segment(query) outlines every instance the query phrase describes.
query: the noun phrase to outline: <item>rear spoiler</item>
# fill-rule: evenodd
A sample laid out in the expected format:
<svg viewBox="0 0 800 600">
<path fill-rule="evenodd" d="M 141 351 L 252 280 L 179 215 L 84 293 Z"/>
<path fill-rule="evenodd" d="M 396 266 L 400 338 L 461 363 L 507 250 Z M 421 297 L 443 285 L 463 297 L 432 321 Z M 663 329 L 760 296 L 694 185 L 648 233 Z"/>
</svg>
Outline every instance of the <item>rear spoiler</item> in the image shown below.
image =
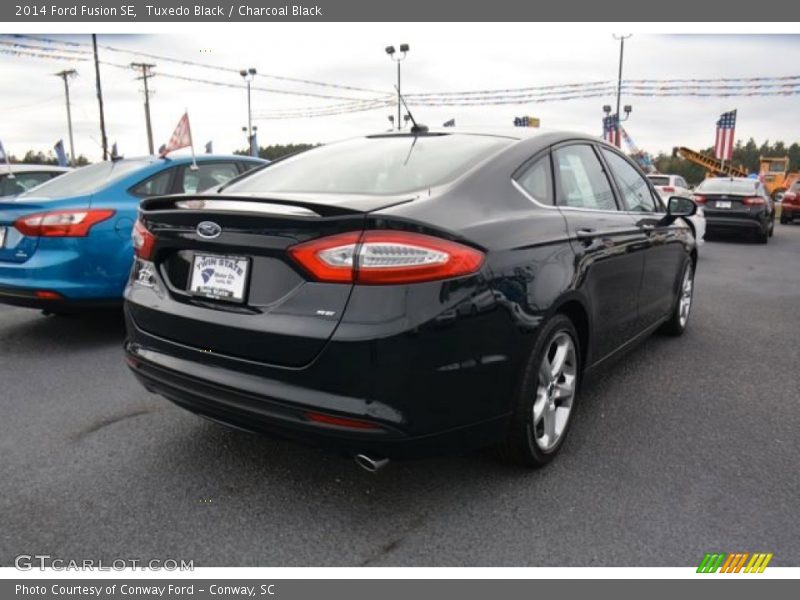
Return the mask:
<svg viewBox="0 0 800 600">
<path fill-rule="evenodd" d="M 187 210 L 204 211 L 202 210 L 244 213 L 285 215 L 315 217 L 333 217 L 367 213 L 376 210 L 412 201 L 414 197 L 349 196 L 347 195 L 335 196 L 331 202 L 316 202 L 305 199 L 308 195 L 283 194 L 263 196 L 211 194 L 196 194 L 192 195 L 176 194 L 149 198 L 141 201 L 140 208 L 141 213 L 162 212 L 182 212 Z"/>
</svg>

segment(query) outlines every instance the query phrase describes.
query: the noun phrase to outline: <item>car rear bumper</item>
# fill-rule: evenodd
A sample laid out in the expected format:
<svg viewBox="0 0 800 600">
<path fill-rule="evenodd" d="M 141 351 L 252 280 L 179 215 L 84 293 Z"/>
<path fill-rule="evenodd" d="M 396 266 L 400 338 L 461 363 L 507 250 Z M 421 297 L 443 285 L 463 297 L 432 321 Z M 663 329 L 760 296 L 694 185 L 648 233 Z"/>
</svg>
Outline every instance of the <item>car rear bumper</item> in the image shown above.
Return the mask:
<svg viewBox="0 0 800 600">
<path fill-rule="evenodd" d="M 96 308 L 117 307 L 121 306 L 121 298 L 103 298 L 81 299 L 68 298 L 49 288 L 32 288 L 12 287 L 0 285 L 0 303 L 9 305 L 55 312 L 67 312 L 74 310 Z M 38 293 L 43 291 L 48 295 L 42 295 Z M 58 296 L 53 296 L 53 291 Z"/>
<path fill-rule="evenodd" d="M 357 349 L 329 348 L 324 357 L 302 369 L 271 367 L 194 348 L 158 337 L 139 328 L 126 308 L 125 314 L 128 334 L 125 346 L 128 365 L 139 381 L 149 390 L 192 412 L 237 428 L 300 441 L 351 455 L 362 453 L 391 458 L 411 458 L 456 452 L 488 445 L 500 439 L 507 428 L 509 406 L 499 385 L 497 402 L 491 413 L 465 419 L 476 403 L 486 400 L 468 392 L 456 390 L 442 398 L 440 386 L 428 384 L 429 394 L 420 394 L 419 378 L 405 377 L 379 385 L 376 366 L 365 363 L 367 354 Z M 310 413 L 371 423 L 375 427 L 370 429 L 321 423 L 311 418 Z M 335 378 L 333 386 L 323 373 L 332 367 L 348 373 Z M 457 417 L 446 415 L 449 407 Z"/>
<path fill-rule="evenodd" d="M 786 218 L 795 218 L 800 217 L 800 206 L 791 205 L 783 203 L 782 208 L 782 215 Z"/>
<path fill-rule="evenodd" d="M 57 293 L 61 298 L 60 302 L 77 306 L 83 304 L 91 305 L 95 303 L 105 304 L 109 302 L 120 304 L 128 271 L 118 263 L 117 257 L 88 255 L 80 251 L 78 244 L 86 244 L 89 238 L 81 238 L 75 243 L 77 248 L 70 250 L 45 250 L 40 248 L 34 256 L 22 263 L 0 262 L 0 290 L 9 290 L 4 294 L 0 291 L 0 302 L 13 303 L 27 302 L 26 298 L 31 297 L 35 300 L 37 291 L 51 291 Z"/>
<path fill-rule="evenodd" d="M 756 232 L 763 229 L 765 225 L 759 218 L 733 217 L 710 216 L 706 211 L 705 215 L 706 221 L 706 228 L 707 232 L 724 231 L 743 231 Z"/>
</svg>

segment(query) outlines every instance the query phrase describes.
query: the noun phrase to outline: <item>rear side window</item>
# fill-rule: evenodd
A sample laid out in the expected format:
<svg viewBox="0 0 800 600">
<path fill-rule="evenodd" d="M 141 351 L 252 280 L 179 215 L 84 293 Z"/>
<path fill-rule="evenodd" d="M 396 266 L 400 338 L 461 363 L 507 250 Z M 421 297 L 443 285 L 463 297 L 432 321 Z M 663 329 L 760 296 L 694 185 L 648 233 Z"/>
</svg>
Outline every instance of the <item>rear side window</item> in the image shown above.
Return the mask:
<svg viewBox="0 0 800 600">
<path fill-rule="evenodd" d="M 171 190 L 170 182 L 174 173 L 174 168 L 164 171 L 154 176 L 139 184 L 131 190 L 133 194 L 141 197 L 145 197 L 168 194 Z"/>
<path fill-rule="evenodd" d="M 551 165 L 549 156 L 538 160 L 521 175 L 516 181 L 533 199 L 542 204 L 549 205 L 554 204 L 553 199 L 553 188 L 551 174 Z"/>
<path fill-rule="evenodd" d="M 558 204 L 567 207 L 601 210 L 618 210 L 610 183 L 594 150 L 588 145 L 573 145 L 556 150 L 553 155 L 556 176 L 558 180 Z"/>
<path fill-rule="evenodd" d="M 232 184 L 226 189 L 231 192 L 262 193 L 278 192 L 301 193 L 364 194 L 391 195 L 422 190 L 452 181 L 474 166 L 513 143 L 513 139 L 494 136 L 453 134 L 431 135 L 391 135 L 360 138 L 314 148 L 272 164 L 270 167 Z"/>
<path fill-rule="evenodd" d="M 653 212 L 657 210 L 655 202 L 646 179 L 629 163 L 623 158 L 615 153 L 602 149 L 603 154 L 617 182 L 626 210 L 636 212 Z"/>
<path fill-rule="evenodd" d="M 669 176 L 648 176 L 653 185 L 658 186 L 669 186 Z"/>
<path fill-rule="evenodd" d="M 182 178 L 182 188 L 179 184 L 179 193 L 198 193 L 223 184 L 239 174 L 238 169 L 235 163 L 207 163 L 205 164 L 199 164 L 197 169 L 193 170 L 188 167 L 184 167 Z"/>
</svg>

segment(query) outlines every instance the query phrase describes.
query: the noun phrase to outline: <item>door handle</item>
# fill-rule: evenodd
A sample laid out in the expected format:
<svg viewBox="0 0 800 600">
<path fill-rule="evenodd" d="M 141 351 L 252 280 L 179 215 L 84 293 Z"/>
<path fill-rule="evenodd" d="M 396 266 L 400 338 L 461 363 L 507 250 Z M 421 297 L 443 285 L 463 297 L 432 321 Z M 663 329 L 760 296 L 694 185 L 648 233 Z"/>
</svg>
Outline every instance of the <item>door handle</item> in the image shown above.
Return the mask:
<svg viewBox="0 0 800 600">
<path fill-rule="evenodd" d="M 576 234 L 578 238 L 591 238 L 597 236 L 597 230 L 593 228 L 580 228 L 576 230 Z"/>
<path fill-rule="evenodd" d="M 641 229 L 646 232 L 651 232 L 655 229 L 655 225 L 651 223 L 642 223 L 640 226 Z"/>
</svg>

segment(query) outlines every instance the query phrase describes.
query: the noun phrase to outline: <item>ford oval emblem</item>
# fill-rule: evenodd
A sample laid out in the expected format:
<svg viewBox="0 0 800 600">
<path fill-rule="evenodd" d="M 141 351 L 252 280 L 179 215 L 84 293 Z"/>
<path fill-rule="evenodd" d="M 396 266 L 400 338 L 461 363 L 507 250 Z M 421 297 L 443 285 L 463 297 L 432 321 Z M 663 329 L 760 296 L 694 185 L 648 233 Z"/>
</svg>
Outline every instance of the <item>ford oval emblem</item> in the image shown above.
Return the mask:
<svg viewBox="0 0 800 600">
<path fill-rule="evenodd" d="M 200 223 L 199 223 L 196 230 L 198 235 L 203 238 L 210 239 L 216 238 L 221 234 L 222 230 L 221 226 L 214 222 L 205 221 Z"/>
</svg>

